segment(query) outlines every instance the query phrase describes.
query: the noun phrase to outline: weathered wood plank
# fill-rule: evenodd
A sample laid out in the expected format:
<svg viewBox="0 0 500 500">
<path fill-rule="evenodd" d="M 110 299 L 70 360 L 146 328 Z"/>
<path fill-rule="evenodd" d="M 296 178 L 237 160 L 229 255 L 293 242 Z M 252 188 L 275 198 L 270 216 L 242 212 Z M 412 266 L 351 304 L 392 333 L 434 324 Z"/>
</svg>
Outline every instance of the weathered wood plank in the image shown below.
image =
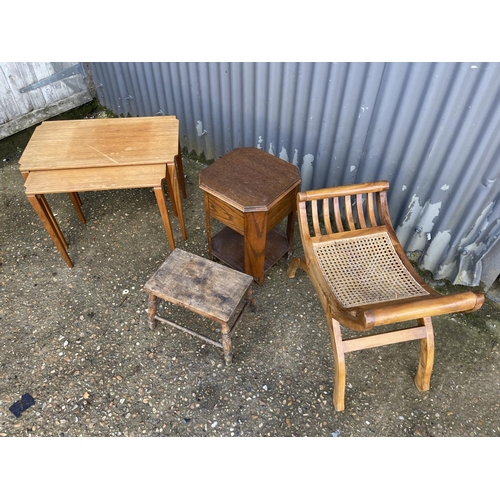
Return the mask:
<svg viewBox="0 0 500 500">
<path fill-rule="evenodd" d="M 0 139 L 4 138 L 92 100 L 92 95 L 82 72 L 26 92 L 20 92 L 27 87 L 62 70 L 78 64 L 73 62 L 56 63 L 36 62 L 1 62 L 0 67 L 0 94 L 2 98 L 0 105 Z"/>
</svg>

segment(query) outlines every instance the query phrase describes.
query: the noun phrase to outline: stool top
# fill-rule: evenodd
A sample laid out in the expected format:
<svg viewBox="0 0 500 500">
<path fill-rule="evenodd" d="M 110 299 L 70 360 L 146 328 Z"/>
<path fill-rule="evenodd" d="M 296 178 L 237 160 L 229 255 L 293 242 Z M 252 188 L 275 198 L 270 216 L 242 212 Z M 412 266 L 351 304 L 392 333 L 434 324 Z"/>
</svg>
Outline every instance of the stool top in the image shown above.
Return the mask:
<svg viewBox="0 0 500 500">
<path fill-rule="evenodd" d="M 253 278 L 248 275 L 201 257 L 176 248 L 147 282 L 143 289 L 148 293 L 152 293 L 157 297 L 179 305 L 213 320 L 221 322 L 228 322 L 253 282 Z"/>
<path fill-rule="evenodd" d="M 201 171 L 199 175 L 199 188 L 225 201 L 244 212 L 259 211 L 266 211 L 273 202 L 301 183 L 300 175 L 297 167 L 290 163 L 255 147 L 247 147 L 243 148 L 237 148 L 225 155 Z"/>
</svg>

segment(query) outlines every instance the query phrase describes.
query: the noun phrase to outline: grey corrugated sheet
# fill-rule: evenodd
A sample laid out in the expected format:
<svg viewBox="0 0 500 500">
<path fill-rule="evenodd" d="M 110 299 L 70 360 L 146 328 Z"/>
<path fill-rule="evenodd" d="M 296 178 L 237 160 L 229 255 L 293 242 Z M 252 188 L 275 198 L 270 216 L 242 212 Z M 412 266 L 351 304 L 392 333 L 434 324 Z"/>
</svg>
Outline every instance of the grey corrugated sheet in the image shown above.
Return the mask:
<svg viewBox="0 0 500 500">
<path fill-rule="evenodd" d="M 420 266 L 431 271 L 436 278 L 448 278 L 457 284 L 478 285 L 482 276 L 489 276 L 487 286 L 500 274 L 500 264 L 486 256 L 498 254 L 500 227 L 499 185 L 500 163 L 500 63 L 490 63 L 164 63 L 90 63 L 100 102 L 120 116 L 176 115 L 181 122 L 181 145 L 209 159 L 216 158 L 239 146 L 256 146 L 296 164 L 300 168 L 303 181 L 302 189 L 385 179 L 391 182 L 390 209 L 399 237 L 406 251 L 420 257 Z"/>
</svg>

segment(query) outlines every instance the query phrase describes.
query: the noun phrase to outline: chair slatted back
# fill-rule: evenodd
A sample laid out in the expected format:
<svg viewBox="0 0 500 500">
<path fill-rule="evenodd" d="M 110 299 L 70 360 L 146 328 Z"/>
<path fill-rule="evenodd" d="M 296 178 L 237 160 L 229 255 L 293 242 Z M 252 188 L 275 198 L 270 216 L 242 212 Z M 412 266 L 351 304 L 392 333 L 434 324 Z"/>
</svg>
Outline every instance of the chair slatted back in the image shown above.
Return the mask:
<svg viewBox="0 0 500 500">
<path fill-rule="evenodd" d="M 307 233 L 310 238 L 318 239 L 331 234 L 370 228 L 387 225 L 391 228 L 386 195 L 389 185 L 385 180 L 379 182 L 330 188 L 308 192 L 299 193 L 298 199 L 299 217 L 301 221 L 301 231 L 307 228 Z"/>
</svg>

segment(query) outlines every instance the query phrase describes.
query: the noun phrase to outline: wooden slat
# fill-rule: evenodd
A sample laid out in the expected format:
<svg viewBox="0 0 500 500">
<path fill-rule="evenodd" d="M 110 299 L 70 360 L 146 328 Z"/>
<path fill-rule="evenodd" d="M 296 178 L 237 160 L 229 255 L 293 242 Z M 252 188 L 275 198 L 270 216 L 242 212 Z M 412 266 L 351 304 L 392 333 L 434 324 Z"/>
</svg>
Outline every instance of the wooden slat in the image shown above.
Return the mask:
<svg viewBox="0 0 500 500">
<path fill-rule="evenodd" d="M 351 197 L 352 196 L 348 195 L 344 197 L 345 206 L 345 210 L 348 226 L 351 231 L 356 229 L 355 223 L 353 218 L 351 201 Z"/>
<path fill-rule="evenodd" d="M 315 236 L 319 236 L 321 235 L 321 231 L 319 223 L 318 208 L 318 202 L 319 201 L 315 200 L 311 202 L 312 216 L 313 225 L 315 234 Z"/>
<path fill-rule="evenodd" d="M 374 194 L 372 193 L 367 193 L 367 205 L 368 217 L 372 228 L 378 225 L 377 222 L 375 214 L 374 205 Z"/>
<path fill-rule="evenodd" d="M 342 222 L 341 215 L 339 199 L 338 197 L 334 197 L 333 200 L 333 205 L 335 222 L 337 229 L 338 232 L 343 232 L 344 230 Z"/>
<path fill-rule="evenodd" d="M 363 195 L 361 194 L 357 194 L 356 197 L 356 204 L 358 220 L 361 228 L 365 228 L 367 227 L 364 215 L 363 200 Z"/>
<path fill-rule="evenodd" d="M 382 224 L 386 224 L 391 226 L 389 210 L 387 199 L 387 192 L 381 192 L 377 194 L 377 205 L 379 217 Z"/>
<path fill-rule="evenodd" d="M 359 350 L 371 348 L 397 343 L 419 339 L 426 337 L 426 327 L 415 327 L 413 328 L 400 330 L 383 333 L 352 339 L 344 340 L 342 344 L 344 352 L 351 352 Z"/>
<path fill-rule="evenodd" d="M 323 201 L 323 216 L 324 220 L 325 230 L 327 234 L 331 234 L 333 232 L 332 229 L 330 219 L 330 208 L 329 210 L 330 199 L 326 197 Z"/>
<path fill-rule="evenodd" d="M 311 238 L 310 227 L 308 221 L 307 205 L 305 201 L 303 202 L 298 202 L 297 205 L 298 220 L 301 234 L 304 239 L 308 240 Z M 297 198 L 299 197 L 300 193 L 299 191 Z"/>
<path fill-rule="evenodd" d="M 348 195 L 353 195 L 360 193 L 376 192 L 389 189 L 389 185 L 388 181 L 379 181 L 371 183 L 357 184 L 342 186 L 330 187 L 316 190 L 302 191 L 299 197 L 299 201 L 309 201 L 315 199 L 323 199 L 326 197 L 340 197 Z"/>
</svg>

